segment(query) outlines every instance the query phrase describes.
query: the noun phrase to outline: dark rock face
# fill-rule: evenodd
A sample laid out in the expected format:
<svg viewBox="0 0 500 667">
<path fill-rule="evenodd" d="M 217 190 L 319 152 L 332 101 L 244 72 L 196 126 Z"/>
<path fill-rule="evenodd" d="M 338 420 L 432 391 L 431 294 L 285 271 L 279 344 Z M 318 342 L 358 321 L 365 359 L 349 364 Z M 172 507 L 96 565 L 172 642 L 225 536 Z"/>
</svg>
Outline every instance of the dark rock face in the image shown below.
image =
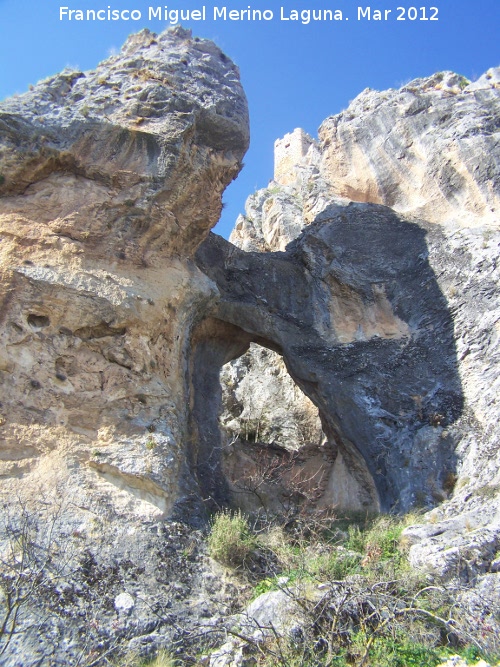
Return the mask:
<svg viewBox="0 0 500 667">
<path fill-rule="evenodd" d="M 381 508 L 400 511 L 415 505 L 434 510 L 423 517 L 424 525 L 408 532 L 411 564 L 441 578 L 458 578 L 470 584 L 497 571 L 496 556 L 500 546 L 498 406 L 499 370 L 499 298 L 500 234 L 498 230 L 499 168 L 498 118 L 500 113 L 499 68 L 490 69 L 474 84 L 449 71 L 414 81 L 397 91 L 363 91 L 346 110 L 322 123 L 317 142 L 298 128 L 275 143 L 274 181 L 247 199 L 246 214 L 239 217 L 230 240 L 247 254 L 211 238 L 199 252 L 199 266 L 217 282 L 223 298 L 210 315 L 232 322 L 282 353 L 290 374 L 319 408 L 331 455 L 355 471 L 365 488 L 376 488 Z M 235 392 L 251 385 L 260 368 L 250 350 L 244 357 Z M 359 491 L 351 486 L 347 488 L 347 507 Z M 332 474 L 330 488 L 343 480 Z M 221 422 L 226 423 L 231 409 L 225 409 Z"/>
<path fill-rule="evenodd" d="M 281 352 L 291 376 L 317 406 L 331 447 L 339 450 L 353 472 L 361 478 L 369 496 L 377 497 L 383 509 L 397 508 L 403 510 L 441 495 L 446 476 L 455 470 L 455 443 L 444 431 L 462 415 L 463 399 L 457 367 L 452 318 L 428 260 L 428 237 L 436 246 L 441 243 L 439 227 L 407 221 L 387 208 L 376 205 L 353 204 L 345 208 L 330 207 L 283 253 L 245 253 L 212 234 L 197 252 L 197 264 L 216 284 L 222 296 L 211 316 L 239 328 L 238 337 L 258 342 Z M 213 394 L 216 384 L 204 388 L 195 382 L 195 402 Z M 341 314 L 349 312 L 348 323 Z"/>
<path fill-rule="evenodd" d="M 275 143 L 275 176 L 268 187 L 250 196 L 230 238 L 234 245 L 251 252 L 246 257 L 231 249 L 226 252 L 227 277 L 255 264 L 256 251 L 270 255 L 261 265 L 281 268 L 284 258 L 302 266 L 296 292 L 302 291 L 306 274 L 309 292 L 304 304 L 295 303 L 276 328 L 275 316 L 246 295 L 237 315 L 245 331 L 265 330 L 270 339 L 282 346 L 289 372 L 300 384 L 320 367 L 321 384 L 306 390 L 319 408 L 332 447 L 332 431 L 359 449 L 377 486 L 382 506 L 401 510 L 415 504 L 434 510 L 423 519 L 428 523 L 411 534 L 411 563 L 441 577 L 461 577 L 468 581 L 496 568 L 493 559 L 500 546 L 498 405 L 499 371 L 499 296 L 500 236 L 498 218 L 500 160 L 498 134 L 500 109 L 499 68 L 491 68 L 474 84 L 451 72 L 442 72 L 391 91 L 364 90 L 344 111 L 321 124 L 317 141 L 298 128 Z M 242 290 L 217 277 L 226 294 L 218 308 L 218 316 L 236 321 L 234 299 Z M 259 369 L 250 351 L 244 356 L 247 374 L 238 376 L 237 392 L 251 384 Z M 303 322 L 302 340 L 322 339 L 306 348 L 288 336 L 291 312 Z M 269 287 L 256 286 L 254 277 L 247 290 L 268 297 Z M 281 273 L 280 298 L 287 294 L 288 270 Z M 230 411 L 226 408 L 221 422 L 226 422 Z M 448 521 L 459 527 L 450 532 Z M 369 206 L 382 203 L 392 209 Z M 364 215 L 366 223 L 355 225 Z"/>
</svg>

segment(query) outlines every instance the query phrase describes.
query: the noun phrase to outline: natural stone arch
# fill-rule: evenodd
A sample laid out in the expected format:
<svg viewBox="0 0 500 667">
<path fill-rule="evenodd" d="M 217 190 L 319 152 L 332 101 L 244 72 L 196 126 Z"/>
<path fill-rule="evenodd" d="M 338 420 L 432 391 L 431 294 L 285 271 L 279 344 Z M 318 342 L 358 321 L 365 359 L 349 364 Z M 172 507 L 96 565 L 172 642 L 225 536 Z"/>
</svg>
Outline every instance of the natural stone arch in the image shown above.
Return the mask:
<svg viewBox="0 0 500 667">
<path fill-rule="evenodd" d="M 336 508 L 372 511 L 380 509 L 376 487 L 360 452 L 345 443 L 328 424 L 328 420 L 318 411 L 324 433 L 323 442 L 308 443 L 294 452 L 274 443 L 255 442 L 255 447 L 248 447 L 249 442 L 242 438 L 235 449 L 229 453 L 227 436 L 220 427 L 219 418 L 222 411 L 220 376 L 221 368 L 227 363 L 245 354 L 252 342 L 282 355 L 282 350 L 272 341 L 252 335 L 237 326 L 209 317 L 197 326 L 192 337 L 190 371 L 191 411 L 188 457 L 189 476 L 194 483 L 206 508 L 212 510 L 227 506 L 240 507 L 249 511 L 263 510 L 278 513 L 282 510 L 290 511 L 292 507 L 283 503 L 284 496 L 297 505 L 295 509 L 332 509 Z M 260 474 L 265 476 L 278 463 L 278 484 L 266 484 L 264 479 L 258 481 L 267 499 L 252 493 L 249 480 Z M 238 460 L 242 466 L 240 482 L 238 486 Z M 290 378 L 300 387 L 291 373 Z"/>
<path fill-rule="evenodd" d="M 332 205 L 283 252 L 244 252 L 221 238 L 211 234 L 197 252 L 197 266 L 216 283 L 221 297 L 212 306 L 212 315 L 249 333 L 251 341 L 265 340 L 282 354 L 292 378 L 320 410 L 329 442 L 341 447 L 349 470 L 355 469 L 355 461 L 361 456 L 375 484 L 382 510 L 404 511 L 416 506 L 432 506 L 449 495 L 447 480 L 456 472 L 456 447 L 461 437 L 459 422 L 464 402 L 457 362 L 452 317 L 429 260 L 429 246 L 444 248 L 442 233 L 436 226 L 403 218 L 384 206 L 353 204 L 346 207 Z M 459 260 L 448 254 L 440 260 L 449 265 Z"/>
</svg>

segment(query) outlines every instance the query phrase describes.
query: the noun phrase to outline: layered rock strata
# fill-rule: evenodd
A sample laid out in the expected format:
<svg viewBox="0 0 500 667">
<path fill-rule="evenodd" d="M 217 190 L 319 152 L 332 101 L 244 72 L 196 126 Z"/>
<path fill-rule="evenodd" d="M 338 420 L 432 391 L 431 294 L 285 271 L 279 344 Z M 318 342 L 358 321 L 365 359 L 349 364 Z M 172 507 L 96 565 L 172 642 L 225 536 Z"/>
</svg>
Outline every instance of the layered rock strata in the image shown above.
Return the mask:
<svg viewBox="0 0 500 667">
<path fill-rule="evenodd" d="M 427 78 L 417 79 L 396 90 L 378 91 L 366 89 L 352 101 L 346 110 L 325 120 L 319 128 L 317 141 L 298 128 L 275 143 L 275 173 L 269 187 L 250 196 L 246 204 L 246 213 L 238 218 L 230 240 L 244 250 L 280 251 L 332 201 L 352 201 L 383 204 L 400 213 L 412 215 L 431 222 L 467 228 L 497 228 L 499 207 L 498 108 L 499 68 L 491 68 L 474 83 L 452 72 L 441 72 Z"/>
<path fill-rule="evenodd" d="M 83 491 L 93 487 L 118 505 L 163 514 L 169 512 L 178 494 L 179 470 L 183 463 L 186 420 L 185 365 L 191 325 L 215 293 L 213 285 L 192 263 L 193 253 L 220 215 L 222 190 L 237 175 L 248 144 L 248 111 L 237 68 L 212 42 L 192 38 L 189 32 L 178 28 L 158 36 L 146 30 L 130 37 L 119 54 L 110 58 L 90 72 L 67 70 L 0 104 L 0 217 L 1 327 L 0 331 L 1 437 L 1 472 L 4 489 L 41 468 L 66 472 Z"/>
</svg>

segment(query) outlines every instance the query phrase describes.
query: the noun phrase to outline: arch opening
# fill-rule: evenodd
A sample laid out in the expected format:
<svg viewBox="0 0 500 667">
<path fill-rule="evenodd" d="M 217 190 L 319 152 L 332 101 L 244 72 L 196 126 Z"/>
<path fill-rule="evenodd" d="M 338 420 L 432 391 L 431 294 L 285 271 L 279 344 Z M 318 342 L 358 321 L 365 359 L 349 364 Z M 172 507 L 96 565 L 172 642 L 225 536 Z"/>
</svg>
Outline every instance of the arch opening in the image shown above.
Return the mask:
<svg viewBox="0 0 500 667">
<path fill-rule="evenodd" d="M 236 326 L 213 318 L 208 318 L 198 326 L 193 338 L 193 357 L 191 365 L 191 441 L 189 466 L 206 509 L 210 511 L 230 507 L 248 512 L 287 515 L 340 509 L 374 512 L 380 509 L 377 491 L 366 462 L 353 444 L 345 441 L 314 402 L 314 391 L 291 374 L 287 361 L 276 344 L 250 334 Z"/>
<path fill-rule="evenodd" d="M 352 460 L 352 454 L 348 457 L 340 441 L 328 437 L 324 429 L 319 409 L 302 390 L 290 375 L 282 355 L 258 343 L 250 343 L 249 349 L 240 357 L 225 364 L 220 371 L 222 398 L 219 419 L 223 441 L 221 467 L 230 492 L 232 505 L 248 513 L 262 513 L 289 516 L 299 513 L 335 510 L 379 511 L 367 468 L 360 457 L 353 472 L 347 462 Z"/>
</svg>

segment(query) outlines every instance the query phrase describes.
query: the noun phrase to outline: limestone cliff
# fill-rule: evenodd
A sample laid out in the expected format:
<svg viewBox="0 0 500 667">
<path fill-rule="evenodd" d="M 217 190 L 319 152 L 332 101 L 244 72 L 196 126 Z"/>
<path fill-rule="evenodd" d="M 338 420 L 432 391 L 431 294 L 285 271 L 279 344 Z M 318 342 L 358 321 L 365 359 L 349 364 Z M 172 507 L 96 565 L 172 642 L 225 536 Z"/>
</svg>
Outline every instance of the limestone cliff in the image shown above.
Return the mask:
<svg viewBox="0 0 500 667">
<path fill-rule="evenodd" d="M 189 32 L 177 28 L 158 36 L 147 31 L 131 36 L 121 51 L 90 72 L 67 70 L 0 104 L 0 204 L 1 340 L 0 359 L 1 407 L 1 472 L 4 490 L 42 465 L 70 475 L 74 488 L 93 489 L 115 503 L 135 508 L 136 496 L 154 511 L 167 512 L 177 497 L 186 421 L 185 366 L 190 326 L 215 290 L 192 262 L 193 252 L 220 217 L 222 189 L 237 175 L 248 141 L 248 119 L 246 102 L 236 67 L 212 42 L 192 38 Z"/>
<path fill-rule="evenodd" d="M 207 610 L 204 569 L 199 556 L 189 565 L 181 554 L 198 550 L 200 535 L 173 523 L 156 528 L 152 521 L 171 516 L 183 491 L 189 402 L 186 378 L 191 329 L 215 296 L 215 287 L 193 263 L 194 253 L 220 215 L 222 190 L 238 174 L 249 140 L 247 104 L 236 66 L 211 42 L 192 37 L 190 32 L 177 27 L 158 36 L 146 30 L 129 38 L 120 52 L 88 72 L 67 70 L 0 104 L 0 489 L 2 509 L 0 520 L 0 663 L 10 665 L 89 664 L 155 628 L 158 610 L 174 590 L 186 624 Z M 190 594 L 197 580 L 198 602 Z"/>
<path fill-rule="evenodd" d="M 442 72 L 425 79 L 415 79 L 398 90 L 377 91 L 366 89 L 342 112 L 325 120 L 319 128 L 318 139 L 314 140 L 299 128 L 275 142 L 275 174 L 269 187 L 254 194 L 247 201 L 247 213 L 238 219 L 230 241 L 247 250 L 281 250 L 331 202 L 353 201 L 383 204 L 400 213 L 409 214 L 431 222 L 467 227 L 497 227 L 499 204 L 497 124 L 499 79 L 499 68 L 491 68 L 473 84 L 455 73 Z"/>
</svg>

